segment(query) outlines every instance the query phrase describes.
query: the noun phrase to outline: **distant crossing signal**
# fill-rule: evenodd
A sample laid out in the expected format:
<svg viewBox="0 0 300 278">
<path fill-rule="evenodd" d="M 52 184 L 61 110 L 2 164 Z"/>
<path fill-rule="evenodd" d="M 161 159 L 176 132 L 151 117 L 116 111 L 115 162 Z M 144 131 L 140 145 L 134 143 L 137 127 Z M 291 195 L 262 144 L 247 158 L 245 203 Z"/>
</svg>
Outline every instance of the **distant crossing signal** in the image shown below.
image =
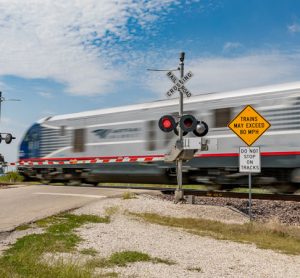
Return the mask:
<svg viewBox="0 0 300 278">
<path fill-rule="evenodd" d="M 2 137 L 3 133 L 2 134 L 1 132 L 0 135 L 0 142 L 1 144 L 2 140 L 4 140 L 6 144 L 10 144 L 14 138 L 15 139 L 16 139 L 13 135 L 9 133 L 4 133 L 4 134 L 6 134 L 6 136 L 4 137 Z"/>
</svg>

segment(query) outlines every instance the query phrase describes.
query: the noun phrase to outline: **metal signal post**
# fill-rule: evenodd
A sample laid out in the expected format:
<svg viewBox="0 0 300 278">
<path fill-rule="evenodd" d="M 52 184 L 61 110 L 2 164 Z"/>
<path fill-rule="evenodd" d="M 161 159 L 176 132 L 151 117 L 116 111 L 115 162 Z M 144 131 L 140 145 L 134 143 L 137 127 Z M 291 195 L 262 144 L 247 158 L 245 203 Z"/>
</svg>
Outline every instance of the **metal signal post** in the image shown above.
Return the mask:
<svg viewBox="0 0 300 278">
<path fill-rule="evenodd" d="M 166 75 L 173 84 L 166 94 L 169 98 L 178 91 L 179 93 L 179 113 L 178 117 L 174 117 L 171 115 L 164 115 L 159 119 L 158 126 L 164 132 L 174 132 L 179 138 L 176 142 L 175 146 L 172 146 L 171 150 L 165 155 L 164 161 L 167 163 L 176 163 L 177 185 L 174 201 L 175 203 L 184 200 L 184 194 L 182 186 L 182 175 L 183 161 L 187 161 L 193 158 L 195 153 L 199 150 L 207 149 L 207 143 L 202 142 L 202 139 L 190 138 L 183 139 L 190 131 L 197 137 L 204 137 L 208 132 L 208 126 L 204 121 L 199 121 L 192 115 L 184 115 L 183 106 L 183 99 L 185 94 L 188 99 L 193 94 L 185 87 L 185 83 L 190 80 L 193 75 L 191 71 L 184 75 L 184 63 L 185 53 L 181 52 L 179 57 L 180 61 L 178 70 L 180 70 L 180 78 L 179 80 L 171 70 Z"/>
<path fill-rule="evenodd" d="M 0 133 L 0 143 L 3 141 L 1 140 L 5 140 L 6 144 L 10 144 L 11 143 L 13 139 L 17 139 L 10 133 Z M 20 99 L 7 99 L 2 96 L 2 92 L 0 90 L 0 123 L 1 121 L 1 110 L 2 102 L 7 101 L 20 101 Z M 5 135 L 5 137 L 4 137 L 1 135 Z"/>
<path fill-rule="evenodd" d="M 182 187 L 182 168 L 183 162 L 181 158 L 178 158 L 176 161 L 177 184 L 177 187 L 175 193 L 175 200 L 174 198 L 175 203 L 179 202 L 179 201 L 183 200 L 184 193 Z M 179 57 L 180 61 L 179 65 L 180 69 L 180 78 L 183 79 L 184 75 L 184 63 L 185 53 L 181 52 Z M 182 90 L 178 90 L 179 92 L 179 117 L 181 118 L 183 115 L 183 94 Z M 178 131 L 179 133 L 179 140 L 181 144 L 183 141 L 183 131 L 180 127 Z"/>
</svg>

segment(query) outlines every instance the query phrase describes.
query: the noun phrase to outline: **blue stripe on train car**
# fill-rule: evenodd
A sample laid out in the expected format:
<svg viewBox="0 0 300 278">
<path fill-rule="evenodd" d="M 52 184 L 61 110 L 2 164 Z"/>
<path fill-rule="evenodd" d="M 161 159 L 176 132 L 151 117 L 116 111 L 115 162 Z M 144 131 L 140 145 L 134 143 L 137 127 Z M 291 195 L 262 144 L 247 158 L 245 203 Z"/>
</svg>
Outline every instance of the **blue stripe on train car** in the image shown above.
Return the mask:
<svg viewBox="0 0 300 278">
<path fill-rule="evenodd" d="M 34 123 L 30 128 L 25 135 L 22 141 L 20 146 L 19 159 L 38 158 L 40 157 L 40 153 L 41 133 L 41 128 L 40 124 Z"/>
</svg>

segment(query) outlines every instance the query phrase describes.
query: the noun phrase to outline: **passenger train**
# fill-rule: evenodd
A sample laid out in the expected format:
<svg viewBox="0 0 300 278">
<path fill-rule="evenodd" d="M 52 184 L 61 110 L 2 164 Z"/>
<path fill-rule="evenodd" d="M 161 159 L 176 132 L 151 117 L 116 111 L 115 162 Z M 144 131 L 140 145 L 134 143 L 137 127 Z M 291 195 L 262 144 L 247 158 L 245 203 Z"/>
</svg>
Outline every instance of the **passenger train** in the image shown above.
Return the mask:
<svg viewBox="0 0 300 278">
<path fill-rule="evenodd" d="M 18 171 L 25 177 L 29 179 L 40 179 L 44 181 L 83 182 L 95 184 L 102 182 L 149 183 L 176 183 L 176 175 L 175 164 L 164 162 L 164 156 L 172 148 L 178 137 L 173 133 L 163 133 L 158 126 L 158 122 L 161 116 L 167 114 L 178 118 L 178 98 L 168 99 L 146 103 L 54 116 L 41 119 L 32 125 L 26 133 L 20 145 Z M 239 172 L 239 147 L 246 145 L 228 127 L 228 123 L 247 105 L 252 105 L 272 126 L 257 140 L 253 146 L 259 146 L 262 154 L 261 160 L 262 172 L 253 176 L 253 183 L 259 185 L 266 184 L 280 186 L 287 184 L 295 189 L 300 188 L 300 82 L 290 83 L 218 93 L 213 93 L 197 95 L 184 99 L 184 114 L 192 114 L 196 119 L 206 122 L 209 127 L 209 132 L 205 137 L 208 143 L 208 149 L 197 151 L 193 159 L 184 164 L 183 183 L 204 183 L 221 186 L 243 184 L 247 184 L 247 174 Z M 194 137 L 190 132 L 186 137 Z"/>
</svg>

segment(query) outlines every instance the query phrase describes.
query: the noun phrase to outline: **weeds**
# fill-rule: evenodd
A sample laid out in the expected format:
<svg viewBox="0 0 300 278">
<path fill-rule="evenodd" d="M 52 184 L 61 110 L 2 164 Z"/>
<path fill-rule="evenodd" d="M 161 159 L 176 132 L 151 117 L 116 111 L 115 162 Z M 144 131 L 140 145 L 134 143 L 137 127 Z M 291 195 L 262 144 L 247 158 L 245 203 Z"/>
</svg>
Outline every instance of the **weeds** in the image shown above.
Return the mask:
<svg viewBox="0 0 300 278">
<path fill-rule="evenodd" d="M 110 217 L 117 213 L 119 209 L 119 207 L 117 206 L 112 206 L 114 207 L 109 207 L 105 209 L 105 215 L 109 217 Z"/>
<path fill-rule="evenodd" d="M 4 173 L 6 174 L 0 177 L 0 182 L 9 182 L 13 183 L 18 182 L 22 182 L 24 180 L 23 176 L 21 176 L 18 172 L 14 171 L 9 171 L 11 172 Z"/>
<path fill-rule="evenodd" d="M 27 230 L 31 228 L 31 225 L 29 224 L 23 224 L 25 225 L 21 225 L 17 227 L 16 226 L 16 231 L 20 231 Z"/>
<path fill-rule="evenodd" d="M 157 214 L 145 213 L 130 213 L 149 222 L 162 225 L 181 228 L 185 229 L 191 233 L 203 236 L 208 236 L 222 240 L 230 240 L 245 243 L 254 243 L 258 247 L 264 249 L 270 249 L 290 254 L 300 255 L 300 236 L 299 229 L 288 228 L 281 226 L 273 226 L 260 223 L 246 223 L 242 225 L 236 224 L 226 224 L 221 222 L 203 219 L 185 218 L 177 218 L 162 216 Z"/>
<path fill-rule="evenodd" d="M 200 272 L 204 271 L 199 267 L 190 267 L 192 268 L 187 268 L 188 271 Z"/>
<path fill-rule="evenodd" d="M 144 262 L 161 263 L 165 264 L 170 265 L 174 264 L 174 262 L 167 260 L 154 257 L 155 258 L 153 258 L 147 254 L 135 251 L 125 251 L 121 252 L 114 253 L 107 259 L 101 258 L 97 258 L 89 261 L 88 265 L 91 267 L 95 267 L 106 268 L 115 266 L 119 266 L 123 267 L 127 266 L 127 264 L 131 263 L 140 262 Z"/>
<path fill-rule="evenodd" d="M 102 218 L 92 215 L 75 215 L 67 213 L 45 219 L 42 221 L 38 221 L 39 226 L 46 228 L 45 233 L 41 234 L 33 234 L 25 236 L 17 241 L 11 248 L 5 251 L 3 256 L 0 259 L 0 277 L 71 277 L 79 277 L 83 278 L 92 276 L 93 269 L 86 267 L 79 266 L 73 263 L 64 263 L 61 261 L 50 265 L 41 261 L 43 253 L 68 252 L 74 251 L 77 243 L 81 241 L 80 237 L 74 233 L 74 229 L 78 228 L 82 225 L 89 222 L 96 223 L 108 223 L 110 218 L 106 217 Z"/>
<path fill-rule="evenodd" d="M 130 199 L 134 199 L 137 198 L 135 194 L 135 193 L 127 191 L 128 192 L 124 192 L 122 197 L 123 197 L 124 200 Z"/>
<path fill-rule="evenodd" d="M 84 249 L 79 252 L 84 255 L 96 256 L 98 252 L 94 249 L 92 248 L 87 248 L 89 249 Z"/>
</svg>

